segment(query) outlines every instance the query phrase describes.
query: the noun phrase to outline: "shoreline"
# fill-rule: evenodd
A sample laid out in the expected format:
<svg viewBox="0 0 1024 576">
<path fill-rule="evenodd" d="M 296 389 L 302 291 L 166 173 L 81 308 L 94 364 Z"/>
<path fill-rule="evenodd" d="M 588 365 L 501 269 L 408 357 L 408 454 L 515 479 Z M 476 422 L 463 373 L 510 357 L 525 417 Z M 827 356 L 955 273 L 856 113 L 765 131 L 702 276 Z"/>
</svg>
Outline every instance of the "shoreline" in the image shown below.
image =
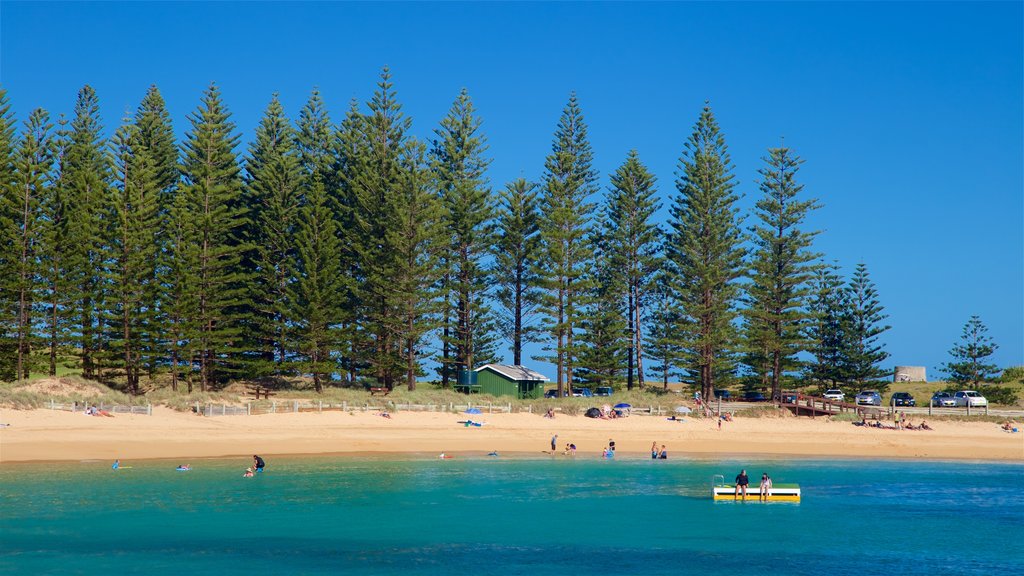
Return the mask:
<svg viewBox="0 0 1024 576">
<path fill-rule="evenodd" d="M 203 417 L 155 407 L 152 416 L 121 414 L 108 418 L 50 410 L 0 410 L 0 421 L 10 425 L 0 428 L 0 464 L 129 460 L 149 460 L 219 458 L 250 458 L 255 452 L 267 458 L 328 456 L 352 458 L 432 458 L 443 451 L 461 458 L 485 457 L 492 449 L 508 457 L 561 457 L 561 450 L 570 442 L 577 444 L 577 459 L 598 459 L 609 439 L 614 438 L 621 459 L 647 459 L 652 442 L 666 446 L 671 459 L 823 459 L 929 461 L 1024 462 L 1024 433 L 1008 434 L 989 422 L 931 422 L 932 431 L 866 429 L 821 418 L 737 418 L 718 429 L 716 419 L 686 419 L 681 422 L 666 421 L 665 417 L 643 416 L 606 420 L 560 415 L 553 420 L 534 414 L 463 414 L 432 412 L 393 412 L 391 419 L 374 412 L 289 413 L 248 416 Z M 556 455 L 545 455 L 554 434 L 558 435 Z M 457 421 L 469 419 L 486 423 L 481 427 L 467 427 Z"/>
</svg>

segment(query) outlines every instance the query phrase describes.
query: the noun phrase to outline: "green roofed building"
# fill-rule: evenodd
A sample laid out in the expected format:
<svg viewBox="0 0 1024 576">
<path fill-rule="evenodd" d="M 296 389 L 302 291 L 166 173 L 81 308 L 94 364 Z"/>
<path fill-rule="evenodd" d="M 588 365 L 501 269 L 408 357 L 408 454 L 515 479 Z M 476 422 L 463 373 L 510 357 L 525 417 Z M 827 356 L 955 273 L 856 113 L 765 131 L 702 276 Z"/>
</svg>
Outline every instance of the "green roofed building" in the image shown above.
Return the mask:
<svg viewBox="0 0 1024 576">
<path fill-rule="evenodd" d="M 520 365 L 487 364 L 475 370 L 476 385 L 479 392 L 498 396 L 513 396 L 520 399 L 527 399 L 542 398 L 547 377 Z"/>
</svg>

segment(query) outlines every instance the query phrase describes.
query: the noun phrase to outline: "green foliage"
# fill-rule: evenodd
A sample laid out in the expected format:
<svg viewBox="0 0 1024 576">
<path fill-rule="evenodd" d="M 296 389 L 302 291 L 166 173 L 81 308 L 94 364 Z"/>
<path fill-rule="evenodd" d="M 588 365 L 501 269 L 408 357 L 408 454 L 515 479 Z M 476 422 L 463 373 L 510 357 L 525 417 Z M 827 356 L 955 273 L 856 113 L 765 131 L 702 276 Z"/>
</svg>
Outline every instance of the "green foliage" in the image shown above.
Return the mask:
<svg viewBox="0 0 1024 576">
<path fill-rule="evenodd" d="M 983 382 L 995 381 L 998 368 L 996 364 L 986 362 L 998 347 L 987 334 L 988 329 L 977 315 L 970 318 L 963 328 L 960 342 L 954 345 L 950 351 L 951 361 L 943 364 L 940 370 L 947 375 L 949 380 L 964 386 L 969 385 L 976 387 Z"/>
<path fill-rule="evenodd" d="M 685 381 L 698 385 L 705 397 L 709 397 L 718 380 L 728 380 L 734 368 L 737 339 L 735 323 L 740 292 L 738 281 L 744 274 L 742 235 L 732 164 L 724 138 L 709 106 L 705 106 L 687 142 L 680 162 L 676 186 L 679 193 L 671 209 L 671 230 L 666 245 L 670 281 L 676 306 L 681 314 L 680 346 L 684 352 Z"/>
<path fill-rule="evenodd" d="M 436 131 L 430 154 L 430 162 L 433 181 L 441 206 L 443 243 L 439 248 L 442 339 L 442 352 L 440 371 L 443 385 L 450 385 L 451 370 L 471 370 L 495 359 L 494 321 L 487 301 L 488 275 L 482 262 L 492 244 L 494 207 L 485 172 L 491 161 L 485 157 L 486 141 L 480 131 L 481 121 L 477 116 L 467 91 L 463 88 Z"/>
<path fill-rule="evenodd" d="M 5 89 L 0 88 L 0 256 L 0 299 L 0 378 L 12 379 L 22 376 L 18 360 L 24 355 L 18 334 L 20 324 L 18 298 L 20 279 L 20 259 L 16 258 L 20 241 L 20 225 L 23 218 L 19 218 L 19 187 L 16 182 L 16 150 L 15 121 Z"/>
<path fill-rule="evenodd" d="M 184 141 L 182 167 L 184 184 L 179 194 L 186 202 L 178 219 L 179 225 L 185 228 L 183 241 L 196 243 L 196 247 L 178 246 L 187 256 L 182 264 L 194 266 L 194 271 L 179 280 L 190 283 L 181 287 L 194 307 L 184 310 L 185 320 L 192 330 L 188 344 L 191 353 L 188 362 L 197 364 L 200 389 L 205 392 L 213 383 L 226 380 L 229 375 L 228 356 L 237 351 L 235 345 L 240 334 L 240 320 L 237 310 L 245 301 L 248 272 L 238 266 L 247 247 L 240 236 L 247 222 L 247 208 L 240 202 L 242 186 L 238 161 L 234 151 L 240 139 L 215 85 L 211 85 L 202 96 L 200 106 L 189 117 L 191 128 Z"/>
<path fill-rule="evenodd" d="M 1005 368 L 996 380 L 998 383 L 1024 383 L 1024 366 L 1014 366 Z"/>
<path fill-rule="evenodd" d="M 521 177 L 508 184 L 501 193 L 497 219 L 493 253 L 494 263 L 492 271 L 496 292 L 496 299 L 501 311 L 497 324 L 498 331 L 512 346 L 513 365 L 521 365 L 523 344 L 537 340 L 537 333 L 533 325 L 539 300 L 538 279 L 539 260 L 541 251 L 539 206 L 536 186 Z"/>
<path fill-rule="evenodd" d="M 592 261 L 592 249 L 585 240 L 590 230 L 590 220 L 594 205 L 587 200 L 597 189 L 597 173 L 592 167 L 593 152 L 587 137 L 587 129 L 576 95 L 572 93 L 560 119 L 550 154 L 546 157 L 540 225 L 543 255 L 539 261 L 542 290 L 540 309 L 544 317 L 544 330 L 554 339 L 553 348 L 549 345 L 545 350 L 553 350 L 554 355 L 545 358 L 556 365 L 556 381 L 560 395 L 567 385 L 571 389 L 578 351 L 575 338 L 584 314 L 582 299 L 587 290 L 586 274 Z"/>
<path fill-rule="evenodd" d="M 625 291 L 620 276 L 614 269 L 615 264 L 610 253 L 610 235 L 602 232 L 609 228 L 604 222 L 603 217 L 599 217 L 589 242 L 596 247 L 595 263 L 587 278 L 590 289 L 585 295 L 585 310 L 580 323 L 581 334 L 579 340 L 581 344 L 578 354 L 579 367 L 578 371 L 579 379 L 584 383 L 595 386 L 610 386 L 621 381 L 627 358 L 627 322 L 623 296 Z"/>
<path fill-rule="evenodd" d="M 631 150 L 624 162 L 611 177 L 611 187 L 606 199 L 604 214 L 610 232 L 607 241 L 608 264 L 605 268 L 610 290 L 617 290 L 625 293 L 626 347 L 626 381 L 629 390 L 637 383 L 642 386 L 645 378 L 644 369 L 643 336 L 655 273 L 663 266 L 660 255 L 661 231 L 653 221 L 656 213 L 661 206 L 657 200 L 656 179 L 640 160 L 637 151 Z"/>
<path fill-rule="evenodd" d="M 794 372 L 800 365 L 796 355 L 806 348 L 805 329 L 811 317 L 807 302 L 811 291 L 809 284 L 815 271 L 814 260 L 821 256 L 810 251 L 816 232 L 807 232 L 800 229 L 808 214 L 819 206 L 816 200 L 798 200 L 804 185 L 796 183 L 796 174 L 803 161 L 787 148 L 771 148 L 760 173 L 762 178 L 760 186 L 763 196 L 756 204 L 755 213 L 759 221 L 752 229 L 754 244 L 750 273 L 751 281 L 747 288 L 748 306 L 745 311 L 746 362 L 771 390 L 772 397 L 778 395 L 783 375 Z"/>
<path fill-rule="evenodd" d="M 846 379 L 860 385 L 886 377 L 890 374 L 890 370 L 877 366 L 890 356 L 884 349 L 884 344 L 880 342 L 880 336 L 891 327 L 880 323 L 888 316 L 883 313 L 884 307 L 879 303 L 877 290 L 871 281 L 865 263 L 858 263 L 853 277 L 844 290 L 846 296 L 847 314 L 845 321 L 844 336 L 846 340 L 843 362 Z"/>
<path fill-rule="evenodd" d="M 295 351 L 294 336 L 291 329 L 300 319 L 291 314 L 293 307 L 289 301 L 290 287 L 295 278 L 296 252 L 294 241 L 298 227 L 303 196 L 300 160 L 295 147 L 295 134 L 275 93 L 257 129 L 246 165 L 244 204 L 249 209 L 243 234 L 248 244 L 239 266 L 252 272 L 249 278 L 246 312 L 241 320 L 245 326 L 245 361 L 251 364 L 246 371 L 255 377 L 280 376 L 289 373 L 290 355 Z"/>
</svg>

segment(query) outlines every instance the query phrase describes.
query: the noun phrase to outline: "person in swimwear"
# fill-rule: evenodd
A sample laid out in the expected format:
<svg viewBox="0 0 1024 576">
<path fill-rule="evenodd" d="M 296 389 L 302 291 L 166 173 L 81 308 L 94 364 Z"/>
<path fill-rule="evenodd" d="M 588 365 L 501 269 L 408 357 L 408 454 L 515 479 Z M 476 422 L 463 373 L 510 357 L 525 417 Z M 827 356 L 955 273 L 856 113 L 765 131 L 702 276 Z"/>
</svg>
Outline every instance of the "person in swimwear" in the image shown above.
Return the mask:
<svg viewBox="0 0 1024 576">
<path fill-rule="evenodd" d="M 254 471 L 258 473 L 262 473 L 264 469 L 265 465 L 265 461 L 257 455 L 253 455 L 254 465 Z"/>
<path fill-rule="evenodd" d="M 254 475 L 253 470 L 251 467 L 246 469 L 245 474 L 244 472 L 243 477 L 253 477 Z"/>
<path fill-rule="evenodd" d="M 745 502 L 749 480 L 745 470 L 741 470 L 740 474 L 737 475 L 735 479 L 735 484 L 734 501 L 736 500 L 740 492 L 742 491 L 743 497 L 743 501 Z"/>
<path fill-rule="evenodd" d="M 772 481 L 766 471 L 762 476 L 759 488 L 759 501 L 767 502 L 770 495 L 770 491 L 772 486 Z"/>
</svg>

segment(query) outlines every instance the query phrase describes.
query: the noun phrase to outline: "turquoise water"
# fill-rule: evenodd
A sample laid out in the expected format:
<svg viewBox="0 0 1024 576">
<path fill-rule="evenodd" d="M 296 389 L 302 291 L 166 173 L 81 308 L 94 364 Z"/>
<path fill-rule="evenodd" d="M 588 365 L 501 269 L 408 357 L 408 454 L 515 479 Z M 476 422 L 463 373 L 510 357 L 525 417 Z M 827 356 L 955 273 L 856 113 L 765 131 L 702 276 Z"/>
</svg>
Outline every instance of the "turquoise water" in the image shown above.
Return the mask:
<svg viewBox="0 0 1024 576">
<path fill-rule="evenodd" d="M 135 462 L 132 469 L 111 471 L 107 462 L 0 466 L 0 574 L 188 573 L 201 575 L 262 574 L 579 574 L 587 572 L 633 574 L 782 574 L 828 576 L 875 574 L 1021 574 L 1024 570 L 1024 464 L 839 461 L 573 460 L 553 459 L 356 460 L 336 458 L 272 458 L 264 475 L 242 479 L 247 460 L 193 461 L 193 472 L 174 472 L 175 462 Z M 753 479 L 766 469 L 777 482 L 796 482 L 804 489 L 802 504 L 711 502 L 708 491 L 712 474 L 734 475 L 744 466 Z"/>
</svg>

